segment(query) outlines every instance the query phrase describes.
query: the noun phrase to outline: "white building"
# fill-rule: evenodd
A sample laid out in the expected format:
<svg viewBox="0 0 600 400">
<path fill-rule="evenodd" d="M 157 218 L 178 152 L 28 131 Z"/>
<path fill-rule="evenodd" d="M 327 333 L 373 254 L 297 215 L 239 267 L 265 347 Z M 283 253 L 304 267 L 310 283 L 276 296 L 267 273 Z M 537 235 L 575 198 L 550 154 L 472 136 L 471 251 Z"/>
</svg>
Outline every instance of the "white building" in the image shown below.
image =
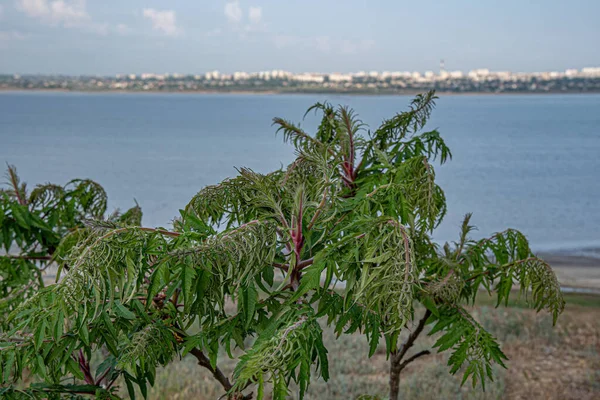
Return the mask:
<svg viewBox="0 0 600 400">
<path fill-rule="evenodd" d="M 600 67 L 586 67 L 581 70 L 582 75 L 596 77 L 600 77 Z"/>
<path fill-rule="evenodd" d="M 331 73 L 328 77 L 330 82 L 337 82 L 335 83 L 344 82 L 351 82 L 353 78 L 351 74 Z"/>
<path fill-rule="evenodd" d="M 213 71 L 205 73 L 205 79 L 208 80 L 215 79 L 215 80 L 219 79 L 220 75 L 219 71 L 218 70 L 214 70 L 216 71 Z"/>
<path fill-rule="evenodd" d="M 323 83 L 324 81 L 324 76 L 320 74 L 312 73 L 303 73 L 301 74 L 293 75 L 292 80 L 296 81 L 310 83 L 308 82 L 317 83 Z"/>
<path fill-rule="evenodd" d="M 565 76 L 570 77 L 574 77 L 578 75 L 579 71 L 576 69 L 569 69 L 565 70 Z"/>
</svg>

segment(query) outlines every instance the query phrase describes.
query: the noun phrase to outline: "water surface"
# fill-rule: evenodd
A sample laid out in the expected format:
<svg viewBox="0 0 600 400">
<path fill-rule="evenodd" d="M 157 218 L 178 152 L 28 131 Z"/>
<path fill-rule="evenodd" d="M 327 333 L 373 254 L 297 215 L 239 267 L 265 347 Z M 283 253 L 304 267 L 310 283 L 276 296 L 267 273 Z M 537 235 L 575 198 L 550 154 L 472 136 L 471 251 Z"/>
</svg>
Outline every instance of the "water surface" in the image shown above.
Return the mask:
<svg viewBox="0 0 600 400">
<path fill-rule="evenodd" d="M 128 208 L 136 198 L 144 210 L 144 223 L 149 226 L 166 225 L 201 187 L 235 174 L 235 167 L 248 167 L 264 173 L 293 160 L 293 150 L 277 136 L 270 122 L 275 115 L 300 122 L 306 108 L 317 101 L 327 100 L 354 107 L 365 122 L 375 128 L 384 118 L 406 109 L 410 96 L 269 95 L 105 94 L 18 92 L 2 92 L 0 96 L 0 161 L 16 164 L 23 179 L 29 183 L 64 182 L 74 177 L 91 178 L 101 183 L 108 191 L 110 208 Z M 508 227 L 523 229 L 537 250 L 578 249 L 600 245 L 600 95 L 474 95 L 470 96 L 441 96 L 429 127 L 439 128 L 455 156 L 451 162 L 437 169 L 438 179 L 447 194 L 449 213 L 434 235 L 438 241 L 454 240 L 464 213 L 474 212 L 472 221 L 480 228 L 476 236 L 485 236 Z M 309 117 L 302 125 L 307 129 L 315 128 L 316 119 Z"/>
</svg>

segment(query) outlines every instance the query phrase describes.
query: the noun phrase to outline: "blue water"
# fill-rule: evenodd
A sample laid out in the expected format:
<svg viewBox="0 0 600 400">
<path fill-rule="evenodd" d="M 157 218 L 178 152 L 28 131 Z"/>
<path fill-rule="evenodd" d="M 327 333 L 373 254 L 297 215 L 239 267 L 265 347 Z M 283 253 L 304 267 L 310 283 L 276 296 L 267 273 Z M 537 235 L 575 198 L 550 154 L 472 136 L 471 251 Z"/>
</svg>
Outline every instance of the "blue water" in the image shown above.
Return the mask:
<svg viewBox="0 0 600 400">
<path fill-rule="evenodd" d="M 128 208 L 136 198 L 144 210 L 144 223 L 149 226 L 166 225 L 200 188 L 235 174 L 234 166 L 246 166 L 263 173 L 293 160 L 293 150 L 276 136 L 270 120 L 276 115 L 300 122 L 306 108 L 316 101 L 328 100 L 354 107 L 365 122 L 375 127 L 386 117 L 405 109 L 410 100 L 408 96 L 382 97 L 303 95 L 196 95 L 174 94 L 105 94 L 0 92 L 0 161 L 16 164 L 23 179 L 29 183 L 64 182 L 74 177 L 87 177 L 99 181 L 108 191 L 111 208 Z M 430 125 L 439 128 L 455 155 L 450 163 L 437 168 L 438 178 L 448 197 L 449 212 L 444 222 L 435 233 L 435 239 L 442 241 L 455 239 L 463 214 L 473 212 L 473 221 L 479 228 L 476 236 L 485 236 L 508 227 L 522 229 L 537 250 L 586 248 L 600 245 L 600 95 L 503 95 L 499 96 L 441 96 Z M 315 127 L 316 119 L 310 117 L 302 124 L 308 129 Z"/>
</svg>

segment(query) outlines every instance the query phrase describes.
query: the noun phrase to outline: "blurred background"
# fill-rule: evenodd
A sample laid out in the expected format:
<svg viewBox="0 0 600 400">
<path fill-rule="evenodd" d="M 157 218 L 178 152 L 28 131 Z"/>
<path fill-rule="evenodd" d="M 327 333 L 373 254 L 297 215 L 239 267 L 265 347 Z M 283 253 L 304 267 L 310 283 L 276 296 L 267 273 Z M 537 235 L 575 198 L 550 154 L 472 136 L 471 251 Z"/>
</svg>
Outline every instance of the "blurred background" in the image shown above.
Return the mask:
<svg viewBox="0 0 600 400">
<path fill-rule="evenodd" d="M 402 377 L 403 393 L 409 398 L 600 398 L 600 328 L 597 315 L 600 304 L 600 81 L 600 3 L 592 0 L 558 1 L 383 1 L 326 1 L 280 2 L 272 0 L 208 1 L 169 1 L 1 0 L 0 5 L 0 161 L 18 166 L 22 179 L 30 183 L 65 182 L 75 177 L 95 179 L 107 189 L 110 209 L 127 209 L 135 198 L 144 210 L 144 226 L 168 226 L 197 191 L 236 173 L 234 167 L 247 167 L 263 173 L 288 164 L 295 156 L 270 124 L 274 116 L 298 122 L 310 133 L 319 122 L 304 110 L 319 100 L 351 106 L 367 125 L 364 134 L 409 105 L 414 94 L 436 88 L 439 99 L 428 127 L 438 129 L 452 150 L 453 160 L 435 169 L 448 200 L 448 214 L 433 236 L 439 243 L 456 240 L 463 215 L 472 211 L 476 239 L 510 227 L 524 231 L 535 250 L 553 265 L 568 297 L 566 311 L 557 328 L 518 301 L 506 309 L 493 309 L 493 302 L 478 304 L 477 316 L 501 341 L 512 362 L 487 392 L 461 387 L 457 377 L 449 376 L 442 359 L 421 360 Z M 359 393 L 385 393 L 387 379 L 384 353 L 376 353 L 375 362 L 364 360 L 368 350 L 364 340 L 331 338 L 332 383 L 316 382 L 311 388 L 311 398 L 350 398 Z M 198 371 L 192 360 L 184 359 L 173 368 L 162 371 L 151 398 L 214 398 L 218 391 L 204 371 Z"/>
</svg>

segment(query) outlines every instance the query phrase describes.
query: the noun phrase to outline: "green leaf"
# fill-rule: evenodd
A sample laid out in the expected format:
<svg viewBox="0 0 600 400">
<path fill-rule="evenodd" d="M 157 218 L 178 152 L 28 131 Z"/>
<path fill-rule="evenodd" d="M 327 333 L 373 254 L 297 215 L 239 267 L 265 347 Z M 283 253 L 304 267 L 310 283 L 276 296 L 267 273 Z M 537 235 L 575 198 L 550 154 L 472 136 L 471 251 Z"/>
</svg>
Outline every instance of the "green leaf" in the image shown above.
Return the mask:
<svg viewBox="0 0 600 400">
<path fill-rule="evenodd" d="M 254 315 L 258 296 L 258 292 L 252 283 L 251 285 L 246 288 L 242 288 L 241 290 L 244 309 L 244 313 L 245 329 L 249 328 L 253 320 Z"/>
<path fill-rule="evenodd" d="M 46 325 L 46 321 L 42 320 L 36 329 L 34 336 L 34 342 L 36 349 L 40 348 L 45 338 Z"/>
<path fill-rule="evenodd" d="M 189 313 L 192 303 L 192 287 L 193 281 L 196 276 L 196 273 L 194 269 L 186 264 L 182 266 L 181 275 L 182 287 L 182 291 L 184 299 L 184 311 Z"/>
<path fill-rule="evenodd" d="M 80 338 L 85 345 L 88 346 L 90 345 L 89 336 L 88 326 L 81 326 L 78 333 Z"/>
<path fill-rule="evenodd" d="M 298 289 L 290 299 L 289 302 L 294 302 L 307 293 L 308 291 L 316 289 L 320 287 L 321 279 L 321 275 L 326 265 L 323 261 L 312 265 L 305 269 Z"/>
<path fill-rule="evenodd" d="M 11 203 L 10 207 L 12 212 L 12 214 L 18 224 L 25 229 L 30 229 L 29 216 L 29 212 L 25 205 L 23 206 L 16 203 Z"/>
<path fill-rule="evenodd" d="M 421 298 L 421 303 L 438 318 L 440 315 L 439 311 L 433 300 L 428 296 L 423 296 L 422 300 Z"/>
<path fill-rule="evenodd" d="M 3 381 L 5 382 L 9 382 L 10 376 L 12 372 L 15 360 L 15 353 L 13 352 L 9 352 L 3 367 Z"/>
<path fill-rule="evenodd" d="M 274 278 L 274 268 L 270 266 L 267 266 L 263 271 L 262 276 L 264 280 L 269 286 L 273 286 Z"/>
<path fill-rule="evenodd" d="M 374 327 L 371 332 L 370 338 L 369 357 L 372 357 L 375 353 L 378 347 L 380 336 L 378 327 L 374 325 Z"/>
<path fill-rule="evenodd" d="M 46 372 L 46 367 L 45 362 L 42 356 L 38 354 L 36 356 L 37 365 L 38 369 L 37 370 L 39 374 L 45 377 L 47 373 Z"/>
<path fill-rule="evenodd" d="M 128 393 L 131 400 L 135 400 L 135 392 L 131 379 L 130 375 L 127 373 L 125 373 L 123 374 L 127 388 Z"/>
<path fill-rule="evenodd" d="M 68 371 L 72 373 L 71 374 L 78 379 L 82 380 L 84 379 L 84 375 L 80 368 L 78 364 L 73 358 L 69 357 L 66 362 L 66 364 Z"/>
<path fill-rule="evenodd" d="M 115 301 L 114 306 L 114 308 L 116 315 L 122 318 L 129 320 L 134 320 L 136 317 L 136 315 L 118 301 Z"/>
</svg>

